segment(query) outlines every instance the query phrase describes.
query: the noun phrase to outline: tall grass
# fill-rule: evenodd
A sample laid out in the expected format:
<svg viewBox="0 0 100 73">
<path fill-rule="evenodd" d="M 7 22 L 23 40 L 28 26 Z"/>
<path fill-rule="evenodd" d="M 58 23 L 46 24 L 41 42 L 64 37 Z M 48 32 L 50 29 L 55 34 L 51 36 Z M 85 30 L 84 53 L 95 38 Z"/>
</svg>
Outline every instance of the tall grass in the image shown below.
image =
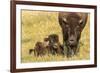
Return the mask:
<svg viewBox="0 0 100 73">
<path fill-rule="evenodd" d="M 30 55 L 29 56 L 29 52 L 28 54 L 30 48 L 34 48 L 35 44 L 37 41 L 41 41 L 42 42 L 44 38 L 48 36 L 49 34 L 53 34 L 54 33 L 58 35 L 59 35 L 60 44 L 61 43 L 63 44 L 61 28 L 59 25 L 58 20 L 58 12 L 54 12 L 38 11 L 34 11 L 22 10 L 22 23 L 21 21 L 22 25 L 22 38 L 21 42 L 22 40 L 21 55 L 21 61 L 26 63 L 27 62 L 40 62 L 53 61 L 57 61 L 78 60 L 89 59 L 90 57 L 90 33 L 89 35 L 90 31 L 90 26 L 89 19 L 88 17 L 88 21 L 82 33 L 79 45 L 80 51 L 78 55 L 71 57 L 73 58 L 69 58 L 59 55 L 51 55 L 51 54 L 43 56 L 44 57 L 38 57 L 34 56 L 34 53 Z"/>
</svg>

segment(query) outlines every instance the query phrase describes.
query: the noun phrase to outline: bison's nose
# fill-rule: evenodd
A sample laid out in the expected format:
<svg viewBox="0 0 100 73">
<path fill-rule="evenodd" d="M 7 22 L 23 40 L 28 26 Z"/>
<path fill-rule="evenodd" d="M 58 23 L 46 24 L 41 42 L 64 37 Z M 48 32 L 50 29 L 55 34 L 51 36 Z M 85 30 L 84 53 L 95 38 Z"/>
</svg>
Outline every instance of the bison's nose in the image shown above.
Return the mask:
<svg viewBox="0 0 100 73">
<path fill-rule="evenodd" d="M 70 44 L 74 44 L 74 40 L 72 39 L 70 40 L 69 41 Z"/>
<path fill-rule="evenodd" d="M 75 38 L 70 38 L 69 41 L 70 46 L 71 45 L 75 45 L 76 41 L 75 42 Z"/>
</svg>

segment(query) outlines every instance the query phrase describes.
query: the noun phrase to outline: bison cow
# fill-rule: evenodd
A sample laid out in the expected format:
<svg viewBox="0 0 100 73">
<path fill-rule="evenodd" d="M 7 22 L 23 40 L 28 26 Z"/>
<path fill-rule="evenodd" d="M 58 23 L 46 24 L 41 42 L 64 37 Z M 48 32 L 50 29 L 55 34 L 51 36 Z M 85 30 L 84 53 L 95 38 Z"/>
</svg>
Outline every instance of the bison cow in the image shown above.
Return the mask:
<svg viewBox="0 0 100 73">
<path fill-rule="evenodd" d="M 88 13 L 74 12 L 59 12 L 59 16 L 58 17 L 59 23 L 62 29 L 63 38 L 64 46 L 64 54 L 68 56 L 66 57 L 70 57 L 78 53 L 78 47 L 77 49 L 81 35 L 81 33 L 85 26 L 87 21 Z"/>
</svg>

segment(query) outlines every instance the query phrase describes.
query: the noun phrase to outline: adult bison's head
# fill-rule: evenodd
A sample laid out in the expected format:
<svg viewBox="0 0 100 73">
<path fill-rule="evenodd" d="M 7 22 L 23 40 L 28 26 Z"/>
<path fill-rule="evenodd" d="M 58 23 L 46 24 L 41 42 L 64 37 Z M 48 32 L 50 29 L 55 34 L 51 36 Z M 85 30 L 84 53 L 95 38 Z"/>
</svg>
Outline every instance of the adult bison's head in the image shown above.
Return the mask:
<svg viewBox="0 0 100 73">
<path fill-rule="evenodd" d="M 67 54 L 69 55 L 68 53 L 72 54 L 70 55 L 74 54 L 75 54 L 76 49 L 80 38 L 81 37 L 81 33 L 86 24 L 87 19 L 88 15 L 87 13 L 72 12 L 59 12 L 59 18 L 58 18 L 60 26 L 61 26 L 63 35 L 63 40 L 65 44 L 65 45 L 67 48 L 71 48 L 70 49 Z"/>
</svg>

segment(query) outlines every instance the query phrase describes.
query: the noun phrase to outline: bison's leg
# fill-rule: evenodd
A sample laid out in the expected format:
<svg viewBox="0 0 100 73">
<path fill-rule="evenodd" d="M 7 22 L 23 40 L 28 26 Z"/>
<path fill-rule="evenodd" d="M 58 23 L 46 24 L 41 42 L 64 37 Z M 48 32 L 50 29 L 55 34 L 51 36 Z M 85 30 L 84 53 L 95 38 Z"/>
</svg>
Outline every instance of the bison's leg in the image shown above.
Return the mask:
<svg viewBox="0 0 100 73">
<path fill-rule="evenodd" d="M 46 49 L 44 48 L 41 53 L 43 55 L 41 56 L 46 55 Z"/>
<path fill-rule="evenodd" d="M 61 44 L 59 42 L 57 45 L 57 54 L 58 54 L 62 55 L 63 53 L 63 48 Z"/>
<path fill-rule="evenodd" d="M 67 48 L 65 42 L 63 46 L 64 48 L 64 50 L 63 51 L 65 56 L 67 56 Z"/>
<path fill-rule="evenodd" d="M 61 51 L 61 55 L 64 55 L 64 50 L 63 45 L 61 45 L 59 46 Z"/>
<path fill-rule="evenodd" d="M 50 48 L 50 53 L 53 55 L 55 55 L 55 51 L 56 51 L 52 46 L 48 47 Z"/>
<path fill-rule="evenodd" d="M 74 55 L 77 55 L 79 52 L 79 47 L 76 47 L 72 50 L 74 51 Z"/>
<path fill-rule="evenodd" d="M 50 53 L 50 47 L 48 45 L 46 48 L 47 55 L 51 54 Z"/>
<path fill-rule="evenodd" d="M 54 56 L 57 52 L 57 49 L 53 48 L 52 49 L 51 51 Z"/>
<path fill-rule="evenodd" d="M 71 57 L 73 52 L 71 48 L 67 45 L 66 44 L 64 41 L 64 55 L 68 57 L 68 58 Z"/>
<path fill-rule="evenodd" d="M 37 56 L 37 52 L 35 48 L 34 51 L 34 56 Z"/>
<path fill-rule="evenodd" d="M 61 54 L 61 50 L 60 47 L 58 47 L 57 52 L 59 54 Z"/>
<path fill-rule="evenodd" d="M 64 50 L 60 45 L 58 48 L 58 52 L 57 53 L 61 55 L 64 55 Z"/>
<path fill-rule="evenodd" d="M 67 57 L 71 57 L 73 55 L 73 51 L 68 45 L 67 52 Z"/>
</svg>

